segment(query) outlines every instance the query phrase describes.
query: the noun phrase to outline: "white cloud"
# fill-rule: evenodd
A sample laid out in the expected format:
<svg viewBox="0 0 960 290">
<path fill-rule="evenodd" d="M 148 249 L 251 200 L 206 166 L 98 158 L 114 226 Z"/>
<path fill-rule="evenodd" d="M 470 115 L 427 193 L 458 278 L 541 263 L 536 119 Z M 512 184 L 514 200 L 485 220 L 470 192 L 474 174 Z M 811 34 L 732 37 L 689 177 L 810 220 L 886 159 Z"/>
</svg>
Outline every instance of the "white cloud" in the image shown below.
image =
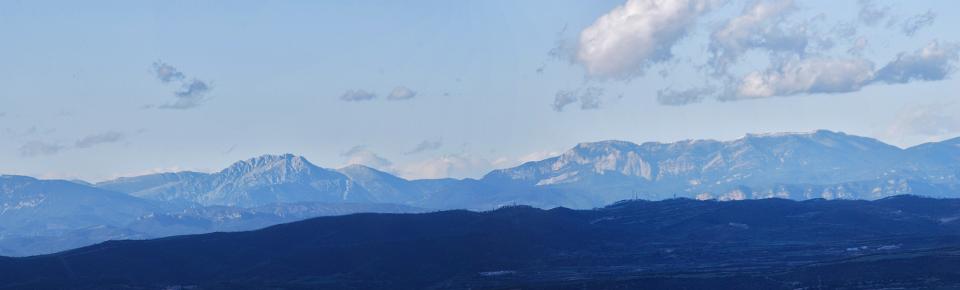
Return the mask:
<svg viewBox="0 0 960 290">
<path fill-rule="evenodd" d="M 488 173 L 493 169 L 513 167 L 529 161 L 537 161 L 560 155 L 562 151 L 537 151 L 517 157 L 500 157 L 491 159 L 464 152 L 438 155 L 422 159 L 403 162 L 393 162 L 369 150 L 366 146 L 361 145 L 353 147 L 340 155 L 348 159 L 344 165 L 359 164 L 374 168 L 408 179 L 466 178 L 479 178 Z"/>
<path fill-rule="evenodd" d="M 960 45 L 949 43 L 941 43 L 938 41 L 932 41 L 923 48 L 911 53 L 900 53 L 895 60 L 890 62 L 878 71 L 876 81 L 888 83 L 907 83 L 915 80 L 932 81 L 945 79 L 948 75 L 955 71 L 960 51 Z"/>
<path fill-rule="evenodd" d="M 386 159 L 367 149 L 365 145 L 357 145 L 340 155 L 347 158 L 346 165 L 356 164 L 368 166 L 376 169 L 390 172 L 391 167 L 393 164 L 390 160 Z"/>
<path fill-rule="evenodd" d="M 403 100 L 408 100 L 414 98 L 417 94 L 417 92 L 410 89 L 404 86 L 395 87 L 387 97 L 388 100 L 396 101 Z"/>
<path fill-rule="evenodd" d="M 584 67 L 589 78 L 627 80 L 641 75 L 652 65 L 669 62 L 671 66 L 663 68 L 662 77 L 667 78 L 669 71 L 689 63 L 691 69 L 704 74 L 701 82 L 709 85 L 681 90 L 662 87 L 657 91 L 657 101 L 663 105 L 682 105 L 699 102 L 709 97 L 724 100 L 735 100 L 824 93 L 845 93 L 859 91 L 862 87 L 878 83 L 907 83 L 920 80 L 927 81 L 944 80 L 956 70 L 958 46 L 935 41 L 916 52 L 902 54 L 876 71 L 875 64 L 883 63 L 865 55 L 876 36 L 859 34 L 858 29 L 863 26 L 885 25 L 888 35 L 899 30 L 910 35 L 934 22 L 937 14 L 931 11 L 904 19 L 892 14 L 892 7 L 869 0 L 859 0 L 860 14 L 830 22 L 828 13 L 815 13 L 804 19 L 797 18 L 810 13 L 792 13 L 796 11 L 810 12 L 794 0 L 754 0 L 746 4 L 741 12 L 732 16 L 719 15 L 717 26 L 706 39 L 705 58 L 692 55 L 682 58 L 674 58 L 672 50 L 679 41 L 689 35 L 699 37 L 703 34 L 695 33 L 700 19 L 726 1 L 690 0 L 627 0 L 623 5 L 617 6 L 580 32 L 575 61 Z M 582 109 L 597 108 L 600 100 L 599 95 L 587 95 L 581 90 L 558 90 L 552 105 L 554 110 L 562 111 L 566 106 L 580 102 Z M 768 61 L 767 68 L 758 70 L 752 67 L 762 63 L 765 57 Z"/>
<path fill-rule="evenodd" d="M 862 59 L 846 59 L 814 58 L 800 59 L 794 58 L 765 71 L 749 73 L 744 77 L 736 90 L 737 94 L 736 99 L 751 98 L 759 98 L 777 96 L 785 96 L 809 93 L 839 93 L 856 91 L 873 79 L 873 63 Z"/>
<path fill-rule="evenodd" d="M 918 143 L 942 140 L 947 138 L 956 137 L 956 134 L 960 133 L 960 116 L 955 113 L 958 109 L 956 105 L 952 103 L 937 103 L 906 107 L 901 109 L 892 121 L 880 135 L 883 138 L 902 145 L 910 145 Z"/>
<path fill-rule="evenodd" d="M 479 158 L 464 154 L 449 154 L 438 157 L 405 164 L 397 167 L 396 172 L 401 176 L 410 179 L 429 179 L 453 177 L 454 178 L 477 177 L 487 172 L 490 168 L 491 163 L 485 159 Z"/>
<path fill-rule="evenodd" d="M 916 81 L 933 81 L 945 79 L 956 70 L 957 61 L 960 56 L 960 46 L 933 41 L 923 48 L 911 53 L 900 53 L 895 60 L 888 63 L 878 70 L 874 70 L 873 62 L 858 58 L 844 59 L 819 57 L 793 58 L 778 64 L 765 71 L 755 71 L 744 76 L 731 99 L 744 99 L 822 93 L 842 93 L 858 91 L 864 86 L 879 82 L 893 84 L 901 84 Z"/>
<path fill-rule="evenodd" d="M 355 146 L 340 155 L 348 159 L 345 165 L 359 164 L 378 169 L 408 179 L 424 179 L 477 177 L 481 176 L 491 169 L 491 163 L 483 158 L 475 157 L 468 154 L 447 154 L 436 157 L 401 163 L 395 163 L 369 150 L 365 145 Z"/>
<path fill-rule="evenodd" d="M 629 0 L 624 4 L 617 7 L 599 18 L 590 26 L 584 29 L 580 34 L 576 56 L 576 60 L 586 68 L 588 74 L 594 77 L 627 79 L 642 74 L 650 64 L 669 60 L 672 56 L 672 47 L 694 27 L 699 16 L 711 9 L 718 1 L 706 0 Z"/>
<path fill-rule="evenodd" d="M 529 161 L 537 161 L 560 155 L 562 151 L 536 151 L 517 157 L 500 157 L 492 159 L 477 156 L 467 153 L 460 153 L 448 154 L 392 166 L 391 172 L 408 179 L 464 178 L 479 178 L 495 169 L 513 167 Z"/>
</svg>

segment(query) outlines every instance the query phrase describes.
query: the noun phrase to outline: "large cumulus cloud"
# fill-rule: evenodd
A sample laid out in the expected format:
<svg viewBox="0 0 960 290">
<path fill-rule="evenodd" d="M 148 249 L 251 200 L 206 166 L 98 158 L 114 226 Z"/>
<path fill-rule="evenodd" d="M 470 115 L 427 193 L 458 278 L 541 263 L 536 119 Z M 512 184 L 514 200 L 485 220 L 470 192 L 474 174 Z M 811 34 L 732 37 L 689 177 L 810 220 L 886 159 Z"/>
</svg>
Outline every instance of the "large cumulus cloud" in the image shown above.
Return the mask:
<svg viewBox="0 0 960 290">
<path fill-rule="evenodd" d="M 850 14 L 846 20 L 829 22 L 823 13 L 796 13 L 806 8 L 804 4 L 788 0 L 721 1 L 694 0 L 629 0 L 599 17 L 580 32 L 573 61 L 584 68 L 588 83 L 583 86 L 602 93 L 604 86 L 601 82 L 628 81 L 643 76 L 651 66 L 669 63 L 661 69 L 666 71 L 687 63 L 693 71 L 702 72 L 701 85 L 690 87 L 668 83 L 656 90 L 657 101 L 664 105 L 684 105 L 712 99 L 724 101 L 816 94 L 838 94 L 860 91 L 863 87 L 881 84 L 903 84 L 918 81 L 935 81 L 947 79 L 956 71 L 958 47 L 955 43 L 934 40 L 914 51 L 903 51 L 893 58 L 870 56 L 870 46 L 882 42 L 869 39 L 876 36 L 860 31 L 861 26 L 884 30 L 893 36 L 904 34 L 911 38 L 921 29 L 933 25 L 937 15 L 931 11 L 907 17 L 899 15 L 900 11 L 872 0 L 860 0 L 858 13 Z M 583 109 L 596 108 L 600 99 L 583 89 L 558 91 L 551 107 L 560 112 L 568 105 L 580 102 Z M 693 44 L 703 35 L 703 57 L 691 56 L 675 57 L 674 50 L 684 38 L 695 36 Z M 742 5 L 738 12 L 731 15 L 714 11 L 728 11 L 724 5 Z M 684 46 L 683 52 L 697 51 Z M 666 80 L 669 73 L 660 74 Z"/>
<path fill-rule="evenodd" d="M 584 66 L 588 74 L 602 78 L 627 78 L 643 74 L 646 68 L 651 64 L 671 59 L 673 46 L 689 32 L 696 24 L 699 16 L 708 11 L 717 4 L 717 1 L 703 0 L 630 0 L 599 18 L 590 26 L 581 31 L 579 38 L 576 60 Z"/>
</svg>

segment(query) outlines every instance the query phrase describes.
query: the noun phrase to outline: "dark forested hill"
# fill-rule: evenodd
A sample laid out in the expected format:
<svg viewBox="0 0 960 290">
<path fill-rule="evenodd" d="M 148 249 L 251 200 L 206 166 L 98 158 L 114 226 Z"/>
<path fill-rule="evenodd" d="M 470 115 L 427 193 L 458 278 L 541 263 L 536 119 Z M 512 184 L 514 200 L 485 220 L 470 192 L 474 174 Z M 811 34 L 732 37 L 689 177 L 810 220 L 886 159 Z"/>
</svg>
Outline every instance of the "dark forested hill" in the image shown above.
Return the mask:
<svg viewBox="0 0 960 290">
<path fill-rule="evenodd" d="M 900 196 L 875 201 L 823 200 L 796 201 L 773 199 L 720 202 L 677 199 L 658 201 L 626 201 L 595 210 L 541 209 L 526 207 L 508 207 L 489 212 L 449 211 L 421 214 L 362 214 L 317 218 L 249 232 L 217 233 L 138 241 L 114 241 L 51 255 L 0 259 L 0 288 L 162 288 L 174 286 L 210 288 L 369 288 L 390 289 L 503 288 L 600 288 L 650 286 L 704 288 L 776 288 L 833 287 L 876 288 L 879 284 L 906 287 L 960 286 L 960 200 Z"/>
</svg>

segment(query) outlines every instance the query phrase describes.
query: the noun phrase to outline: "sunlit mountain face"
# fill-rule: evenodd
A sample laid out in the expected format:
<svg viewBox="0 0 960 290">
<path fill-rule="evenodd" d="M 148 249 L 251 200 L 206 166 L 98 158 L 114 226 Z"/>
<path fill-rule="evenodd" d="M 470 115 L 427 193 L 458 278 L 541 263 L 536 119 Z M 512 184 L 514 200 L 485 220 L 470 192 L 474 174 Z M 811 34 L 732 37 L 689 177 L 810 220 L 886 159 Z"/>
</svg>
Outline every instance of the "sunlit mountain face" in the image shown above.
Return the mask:
<svg viewBox="0 0 960 290">
<path fill-rule="evenodd" d="M 138 1 L 0 1 L 0 289 L 960 289 L 960 206 L 960 78 L 960 2 L 871 0 L 602 0 L 460 1 L 142 2 Z"/>
</svg>

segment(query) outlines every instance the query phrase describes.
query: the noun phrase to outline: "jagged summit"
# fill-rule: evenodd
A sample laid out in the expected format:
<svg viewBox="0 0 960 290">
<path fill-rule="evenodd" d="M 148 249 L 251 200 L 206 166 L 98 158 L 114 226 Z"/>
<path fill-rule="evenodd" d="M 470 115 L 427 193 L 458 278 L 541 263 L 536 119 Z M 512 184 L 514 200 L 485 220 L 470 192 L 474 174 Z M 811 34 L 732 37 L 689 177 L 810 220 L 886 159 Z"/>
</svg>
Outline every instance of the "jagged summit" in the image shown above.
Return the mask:
<svg viewBox="0 0 960 290">
<path fill-rule="evenodd" d="M 248 164 L 255 167 L 266 166 L 277 164 L 285 164 L 296 165 L 300 166 L 310 164 L 304 157 L 296 155 L 289 153 L 276 155 L 272 154 L 267 154 L 251 158 L 246 160 L 240 161 L 235 163 L 234 166 L 242 164 Z"/>
<path fill-rule="evenodd" d="M 291 154 L 281 155 L 264 155 L 237 162 L 218 172 L 210 174 L 198 173 L 157 174 L 121 179 L 100 183 L 99 187 L 125 192 L 139 197 L 167 201 L 175 201 L 205 205 L 250 206 L 257 206 L 283 202 L 321 201 L 323 202 L 366 201 L 367 192 L 353 185 L 349 178 L 339 172 L 314 165 L 302 157 Z"/>
<path fill-rule="evenodd" d="M 307 170 L 318 167 L 308 161 L 303 157 L 287 153 L 280 155 L 264 155 L 236 162 L 220 172 L 228 172 L 232 171 L 237 172 L 266 171 L 271 170 L 298 171 Z"/>
<path fill-rule="evenodd" d="M 285 154 L 281 155 L 264 155 L 246 160 L 237 162 L 216 174 L 226 183 L 232 183 L 236 181 L 279 184 L 288 181 L 307 179 L 312 175 L 329 171 L 312 164 L 303 157 L 290 154 Z"/>
</svg>

